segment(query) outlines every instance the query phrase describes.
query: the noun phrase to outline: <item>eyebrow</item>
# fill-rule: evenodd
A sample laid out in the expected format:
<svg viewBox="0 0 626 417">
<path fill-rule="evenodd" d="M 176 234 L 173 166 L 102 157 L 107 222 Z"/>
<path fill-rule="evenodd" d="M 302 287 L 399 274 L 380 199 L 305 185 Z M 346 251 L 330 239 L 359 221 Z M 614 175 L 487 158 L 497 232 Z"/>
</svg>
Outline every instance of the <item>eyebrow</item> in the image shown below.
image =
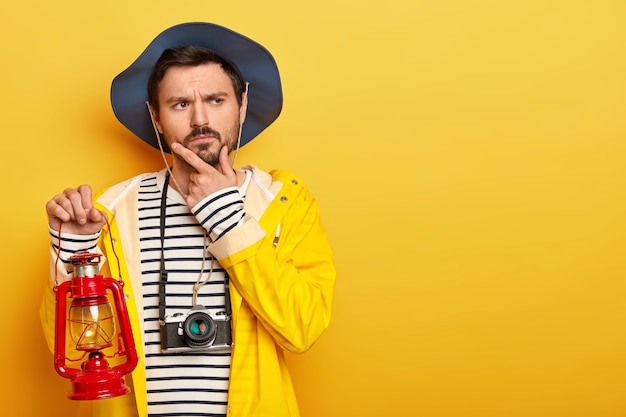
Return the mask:
<svg viewBox="0 0 626 417">
<path fill-rule="evenodd" d="M 211 99 L 227 97 L 229 96 L 229 93 L 220 91 L 217 92 L 203 95 L 202 98 L 206 100 Z M 190 101 L 190 100 L 189 96 L 172 96 L 165 100 L 166 103 L 171 103 L 186 102 Z"/>
</svg>

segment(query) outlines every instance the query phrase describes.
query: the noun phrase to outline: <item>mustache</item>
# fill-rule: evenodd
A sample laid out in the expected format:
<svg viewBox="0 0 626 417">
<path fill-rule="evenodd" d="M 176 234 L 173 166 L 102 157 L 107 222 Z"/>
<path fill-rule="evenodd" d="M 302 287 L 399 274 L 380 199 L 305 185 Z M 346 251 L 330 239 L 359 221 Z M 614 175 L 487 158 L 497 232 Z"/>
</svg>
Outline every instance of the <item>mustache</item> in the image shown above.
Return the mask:
<svg viewBox="0 0 626 417">
<path fill-rule="evenodd" d="M 198 136 L 205 135 L 210 135 L 214 137 L 219 140 L 221 140 L 221 136 L 219 132 L 207 126 L 200 126 L 192 129 L 192 130 L 184 139 L 184 143 L 186 147 L 190 141 L 194 138 Z"/>
</svg>

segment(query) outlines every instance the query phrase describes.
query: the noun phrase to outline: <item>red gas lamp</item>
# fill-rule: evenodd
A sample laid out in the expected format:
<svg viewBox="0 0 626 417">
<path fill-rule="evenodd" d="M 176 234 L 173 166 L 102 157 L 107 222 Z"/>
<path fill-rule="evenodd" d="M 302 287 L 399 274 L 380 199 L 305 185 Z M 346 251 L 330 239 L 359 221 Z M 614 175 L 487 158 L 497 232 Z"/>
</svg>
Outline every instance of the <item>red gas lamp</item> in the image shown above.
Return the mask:
<svg viewBox="0 0 626 417">
<path fill-rule="evenodd" d="M 101 255 L 81 251 L 69 259 L 74 266 L 74 275 L 72 279 L 55 287 L 56 298 L 55 345 L 55 368 L 60 375 L 71 380 L 73 389 L 67 396 L 75 400 L 88 400 L 108 398 L 125 394 L 131 392 L 124 380 L 124 376 L 134 370 L 138 361 L 129 318 L 123 294 L 123 282 L 99 274 L 99 263 Z M 69 367 L 66 362 L 73 361 L 66 356 L 67 337 L 67 326 L 76 351 L 80 353 L 82 361 L 86 354 L 87 358 L 81 365 L 80 369 Z M 125 362 L 111 367 L 103 350 L 113 346 L 114 338 L 118 347 L 114 356 L 125 357 Z M 107 295 L 111 296 L 115 305 L 115 316 Z M 72 300 L 68 312 L 67 305 L 68 298 Z M 116 318 L 120 328 L 117 335 L 116 328 Z"/>
</svg>

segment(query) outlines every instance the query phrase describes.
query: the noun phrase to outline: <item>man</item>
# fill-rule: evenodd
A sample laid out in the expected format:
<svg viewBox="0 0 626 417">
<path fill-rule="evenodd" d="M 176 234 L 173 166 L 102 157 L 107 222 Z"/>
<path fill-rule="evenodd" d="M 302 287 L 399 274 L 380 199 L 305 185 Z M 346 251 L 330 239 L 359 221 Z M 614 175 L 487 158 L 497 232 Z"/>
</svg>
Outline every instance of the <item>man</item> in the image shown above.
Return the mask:
<svg viewBox="0 0 626 417">
<path fill-rule="evenodd" d="M 122 123 L 143 140 L 165 152 L 172 150 L 172 166 L 155 173 L 143 174 L 105 190 L 92 203 L 92 190 L 88 185 L 67 189 L 46 203 L 51 239 L 52 279 L 40 312 L 50 347 L 54 340 L 54 284 L 71 278 L 72 267 L 67 261 L 76 251 L 101 251 L 107 260 L 101 273 L 122 278 L 140 362 L 128 381 L 132 394 L 94 402 L 94 416 L 299 416 L 297 405 L 283 352 L 305 352 L 329 325 L 335 278 L 331 251 L 319 218 L 319 207 L 297 178 L 283 170 L 266 173 L 252 166 L 233 169 L 235 152 L 275 120 L 283 107 L 280 80 L 274 60 L 261 45 L 228 29 L 208 23 L 188 23 L 172 27 L 159 35 L 133 64 L 113 81 L 111 99 L 115 114 Z M 219 343 L 210 345 L 203 339 L 204 321 L 193 322 L 196 327 L 180 336 L 179 325 L 196 310 L 227 325 L 217 325 Z"/>
</svg>

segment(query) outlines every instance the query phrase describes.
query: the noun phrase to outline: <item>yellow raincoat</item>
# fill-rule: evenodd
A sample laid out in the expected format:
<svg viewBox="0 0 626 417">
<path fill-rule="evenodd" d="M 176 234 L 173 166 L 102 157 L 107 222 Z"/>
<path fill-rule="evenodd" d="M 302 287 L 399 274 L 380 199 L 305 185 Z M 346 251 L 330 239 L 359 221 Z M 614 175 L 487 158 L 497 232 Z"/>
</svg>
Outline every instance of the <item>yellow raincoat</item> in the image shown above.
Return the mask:
<svg viewBox="0 0 626 417">
<path fill-rule="evenodd" d="M 227 271 L 231 280 L 230 290 L 233 315 L 233 349 L 229 390 L 228 415 L 232 417 L 299 417 L 295 395 L 285 361 L 283 351 L 303 352 L 309 349 L 329 325 L 335 281 L 335 270 L 329 245 L 321 223 L 317 203 L 304 187 L 299 179 L 284 171 L 263 172 L 253 167 L 245 167 L 253 172 L 253 178 L 247 191 L 245 203 L 246 217 L 243 224 L 229 232 L 208 248 L 211 253 Z M 137 208 L 137 192 L 142 175 L 107 189 L 97 199 L 97 207 L 108 215 L 109 227 L 103 230 L 99 247 L 109 262 L 101 270 L 102 275 L 115 277 L 122 276 L 125 281 L 124 289 L 140 363 L 127 381 L 133 392 L 120 397 L 93 401 L 95 417 L 147 416 L 147 397 L 143 350 L 142 285 Z M 55 298 L 51 279 L 41 307 L 42 324 L 51 350 L 54 346 L 54 318 Z M 51 275 L 61 282 L 70 278 L 61 262 L 55 274 L 56 253 L 51 249 Z M 121 272 L 112 252 L 111 240 L 114 244 Z M 158 174 L 162 184 L 163 170 Z"/>
</svg>

